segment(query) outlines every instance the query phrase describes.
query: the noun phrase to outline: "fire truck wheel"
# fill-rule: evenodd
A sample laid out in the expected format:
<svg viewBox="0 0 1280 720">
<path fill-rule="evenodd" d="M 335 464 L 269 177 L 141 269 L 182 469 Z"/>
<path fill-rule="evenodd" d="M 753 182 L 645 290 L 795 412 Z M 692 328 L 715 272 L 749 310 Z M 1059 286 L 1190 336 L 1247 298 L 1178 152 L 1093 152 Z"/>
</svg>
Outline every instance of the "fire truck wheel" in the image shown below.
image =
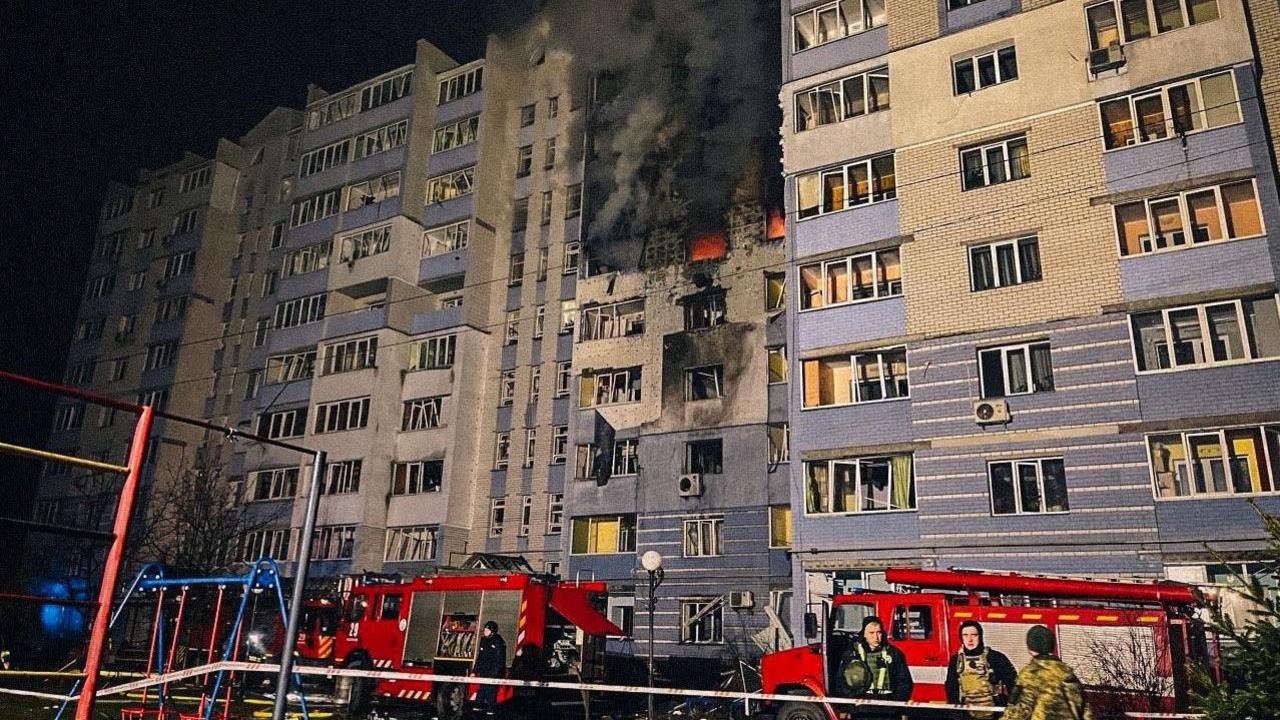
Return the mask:
<svg viewBox="0 0 1280 720">
<path fill-rule="evenodd" d="M 355 716 L 363 713 L 368 709 L 374 687 L 374 680 L 367 678 L 351 678 L 351 684 L 348 699 L 348 711 L 350 715 Z M 347 669 L 368 669 L 369 665 L 366 660 L 356 660 L 347 664 Z"/>
<path fill-rule="evenodd" d="M 812 703 L 796 702 L 786 702 L 778 710 L 776 716 L 776 720 L 823 720 L 823 715 L 818 706 Z"/>
<path fill-rule="evenodd" d="M 435 693 L 437 716 L 439 720 L 452 720 L 462 717 L 465 709 L 466 695 L 466 687 L 462 684 L 444 684 L 437 687 Z"/>
</svg>

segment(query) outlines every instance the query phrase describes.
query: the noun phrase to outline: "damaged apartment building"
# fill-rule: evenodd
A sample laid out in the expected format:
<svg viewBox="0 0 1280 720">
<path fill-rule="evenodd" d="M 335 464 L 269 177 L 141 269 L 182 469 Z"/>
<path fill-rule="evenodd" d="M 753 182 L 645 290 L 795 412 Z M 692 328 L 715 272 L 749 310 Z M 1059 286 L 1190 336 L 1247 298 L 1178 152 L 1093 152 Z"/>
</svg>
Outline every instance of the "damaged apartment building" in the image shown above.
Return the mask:
<svg viewBox="0 0 1280 720">
<path fill-rule="evenodd" d="M 310 87 L 302 111 L 279 108 L 242 137 L 107 191 L 89 283 L 66 373 L 67 383 L 327 452 L 317 529 L 309 540 L 317 583 L 362 571 L 414 573 L 460 563 L 476 552 L 523 556 L 537 572 L 607 579 L 613 588 L 612 617 L 630 632 L 643 588 L 637 554 L 655 548 L 668 558 L 657 618 L 661 655 L 726 657 L 784 644 L 790 571 L 785 324 L 782 220 L 753 195 L 726 211 L 722 226 L 695 238 L 675 229 L 634 246 L 602 239 L 583 249 L 590 208 L 583 191 L 587 107 L 561 54 L 492 36 L 483 59 L 461 65 L 425 41 L 418 43 L 414 62 L 340 90 Z M 235 562 L 271 555 L 290 573 L 306 504 L 310 459 L 283 449 L 157 424 L 147 486 L 214 459 L 233 511 L 250 518 L 228 549 Z M 58 409 L 50 446 L 62 452 L 119 457 L 131 424 L 66 401 Z M 81 480 L 50 468 L 36 508 L 40 519 L 71 524 L 109 524 L 110 502 L 94 505 Z M 91 577 L 96 561 L 52 558 L 61 574 Z M 617 638 L 614 650 L 629 651 L 630 639 Z"/>
</svg>

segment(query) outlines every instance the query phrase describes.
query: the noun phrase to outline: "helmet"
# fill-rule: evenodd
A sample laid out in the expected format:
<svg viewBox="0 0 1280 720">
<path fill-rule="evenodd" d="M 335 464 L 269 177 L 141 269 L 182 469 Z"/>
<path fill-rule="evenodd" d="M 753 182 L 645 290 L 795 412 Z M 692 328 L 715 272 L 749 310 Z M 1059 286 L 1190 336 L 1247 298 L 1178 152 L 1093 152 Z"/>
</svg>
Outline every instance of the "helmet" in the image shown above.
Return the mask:
<svg viewBox="0 0 1280 720">
<path fill-rule="evenodd" d="M 870 668 L 861 658 L 854 655 L 849 658 L 841 669 L 841 677 L 851 694 L 856 695 L 864 694 L 871 686 L 872 680 Z"/>
</svg>

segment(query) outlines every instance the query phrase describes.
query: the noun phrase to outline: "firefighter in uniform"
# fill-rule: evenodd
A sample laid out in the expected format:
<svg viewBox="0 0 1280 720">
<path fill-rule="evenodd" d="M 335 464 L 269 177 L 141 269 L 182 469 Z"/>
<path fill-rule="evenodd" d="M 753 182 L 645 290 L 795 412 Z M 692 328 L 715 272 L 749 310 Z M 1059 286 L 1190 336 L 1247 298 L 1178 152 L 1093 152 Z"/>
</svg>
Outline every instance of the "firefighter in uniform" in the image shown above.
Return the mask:
<svg viewBox="0 0 1280 720">
<path fill-rule="evenodd" d="M 948 704 L 986 706 L 1005 705 L 1008 693 L 1015 681 L 1016 672 L 1008 657 L 1002 653 L 986 646 L 982 627 L 980 623 L 971 620 L 963 622 L 960 626 L 961 649 L 953 656 L 949 664 L 945 684 Z M 976 720 L 990 720 L 996 717 L 995 712 L 971 711 L 963 714 Z"/>
<path fill-rule="evenodd" d="M 493 678 L 500 678 L 505 676 L 506 642 L 499 633 L 499 625 L 493 621 L 489 621 L 484 624 L 477 654 L 473 667 L 473 674 L 480 677 Z M 499 686 L 486 684 L 479 687 L 476 698 L 477 702 L 487 715 L 493 715 L 497 707 L 497 698 Z"/>
<path fill-rule="evenodd" d="M 867 616 L 863 622 L 861 636 L 843 656 L 840 663 L 840 676 L 850 697 L 874 700 L 905 701 L 910 699 L 913 688 L 913 682 L 905 656 L 899 649 L 889 644 L 885 635 L 883 622 L 877 616 Z M 897 720 L 904 715 L 899 708 L 872 705 L 858 708 L 857 717 L 882 720 Z"/>
<path fill-rule="evenodd" d="M 1027 632 L 1027 647 L 1034 655 L 1030 662 L 1020 672 L 1002 720 L 1093 720 L 1093 715 L 1085 700 L 1082 685 L 1071 668 L 1053 654 L 1055 644 L 1053 635 L 1047 627 L 1038 624 Z"/>
</svg>

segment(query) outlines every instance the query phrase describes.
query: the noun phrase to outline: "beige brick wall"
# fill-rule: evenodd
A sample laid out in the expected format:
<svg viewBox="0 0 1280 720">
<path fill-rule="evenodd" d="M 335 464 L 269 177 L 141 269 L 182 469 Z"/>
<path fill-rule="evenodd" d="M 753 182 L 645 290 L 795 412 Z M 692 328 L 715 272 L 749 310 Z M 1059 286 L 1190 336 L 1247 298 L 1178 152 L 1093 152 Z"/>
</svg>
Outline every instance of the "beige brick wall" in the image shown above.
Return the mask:
<svg viewBox="0 0 1280 720">
<path fill-rule="evenodd" d="M 1095 126 L 1094 108 L 1084 107 L 1027 123 L 1031 178 L 962 192 L 959 174 L 959 147 L 1007 136 L 978 134 L 899 151 L 897 161 L 902 231 L 914 234 L 914 241 L 903 245 L 902 256 L 909 334 L 944 335 L 1093 314 L 1120 298 L 1117 257 L 1109 207 L 1089 205 L 1089 197 L 1104 191 L 1100 141 L 1047 150 L 1079 138 L 1081 129 Z M 974 293 L 969 287 L 967 247 L 979 241 L 1023 233 L 1039 235 L 1043 281 Z"/>
<path fill-rule="evenodd" d="M 1273 154 L 1280 136 L 1280 6 L 1273 2 L 1252 2 L 1248 5 L 1256 44 L 1261 98 L 1270 128 Z M 1241 95 L 1247 94 L 1242 90 Z"/>
<path fill-rule="evenodd" d="M 890 49 L 895 49 L 936 38 L 941 33 L 938 0 L 897 0 L 886 4 Z"/>
</svg>

